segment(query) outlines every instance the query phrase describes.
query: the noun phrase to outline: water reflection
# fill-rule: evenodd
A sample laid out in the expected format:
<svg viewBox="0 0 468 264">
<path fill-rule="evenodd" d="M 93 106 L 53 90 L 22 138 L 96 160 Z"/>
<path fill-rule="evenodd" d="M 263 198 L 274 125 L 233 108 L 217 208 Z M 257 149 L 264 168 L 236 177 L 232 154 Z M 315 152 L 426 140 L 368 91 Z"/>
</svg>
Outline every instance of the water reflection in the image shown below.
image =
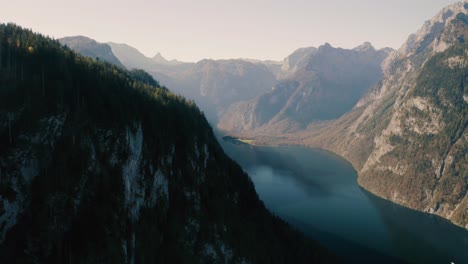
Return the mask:
<svg viewBox="0 0 468 264">
<path fill-rule="evenodd" d="M 411 261 L 429 263 L 468 263 L 468 232 L 461 228 L 452 224 L 448 220 L 434 215 L 426 214 L 396 205 L 373 195 L 372 193 L 365 192 L 369 199 L 380 212 L 388 230 L 392 241 L 393 249 L 397 254 L 408 257 Z"/>
<path fill-rule="evenodd" d="M 236 160 L 250 175 L 261 198 L 270 210 L 295 226 L 303 232 L 320 241 L 334 250 L 353 259 L 357 263 L 377 261 L 381 263 L 399 263 L 395 258 L 417 263 L 468 263 L 468 231 L 453 225 L 441 218 L 425 214 L 399 206 L 377 197 L 360 188 L 355 180 L 357 176 L 351 165 L 342 159 L 328 152 L 295 147 L 267 148 L 242 145 L 238 146 L 223 144 L 227 154 Z"/>
</svg>

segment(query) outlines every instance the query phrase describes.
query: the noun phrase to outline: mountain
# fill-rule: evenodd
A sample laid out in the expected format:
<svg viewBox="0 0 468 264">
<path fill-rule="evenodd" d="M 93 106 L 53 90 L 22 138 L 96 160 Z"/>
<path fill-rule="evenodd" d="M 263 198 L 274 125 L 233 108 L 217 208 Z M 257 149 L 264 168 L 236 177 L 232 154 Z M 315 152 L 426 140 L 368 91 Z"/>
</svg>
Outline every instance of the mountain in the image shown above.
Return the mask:
<svg viewBox="0 0 468 264">
<path fill-rule="evenodd" d="M 295 73 L 297 71 L 302 68 L 305 68 L 311 56 L 317 53 L 318 49 L 314 47 L 309 47 L 307 48 L 300 48 L 295 51 L 290 55 L 284 59 L 282 64 L 280 76 L 284 76 L 281 78 L 283 78 L 289 74 Z"/>
<path fill-rule="evenodd" d="M 71 49 L 85 56 L 90 57 L 94 59 L 98 58 L 99 59 L 121 67 L 124 67 L 120 61 L 113 54 L 110 46 L 106 44 L 96 42 L 96 41 L 87 37 L 81 36 L 76 36 L 72 37 L 68 37 L 62 38 L 58 40 L 61 44 L 66 45 Z"/>
<path fill-rule="evenodd" d="M 161 54 L 162 53 L 158 53 L 151 59 L 158 64 L 167 65 L 176 65 L 181 64 L 183 63 L 177 60 L 172 60 L 170 61 L 164 58 Z"/>
<path fill-rule="evenodd" d="M 153 78 L 141 70 L 129 70 L 79 55 L 57 42 L 11 24 L 0 27 L 0 262 L 33 263 L 329 263 L 338 261 L 320 246 L 304 238 L 279 219 L 270 214 L 258 197 L 251 181 L 239 166 L 224 154 L 203 114 L 195 105 L 159 86 Z"/>
<path fill-rule="evenodd" d="M 193 64 L 191 68 L 167 74 L 171 79 L 168 86 L 175 88 L 172 90 L 196 101 L 207 115 L 210 121 L 215 124 L 219 118 L 231 104 L 253 98 L 266 92 L 276 83 L 276 77 L 270 70 L 268 66 L 262 63 L 256 63 L 243 60 L 210 60 L 206 59 Z"/>
<path fill-rule="evenodd" d="M 382 78 L 381 62 L 389 55 L 389 49 L 376 50 L 370 43 L 366 43 L 352 50 L 335 48 L 328 43 L 317 48 L 300 48 L 285 59 L 278 77 L 280 81 L 268 92 L 254 99 L 232 105 L 223 116 L 218 124 L 219 128 L 230 131 L 239 131 L 259 129 L 266 131 L 289 131 L 301 129 L 313 121 L 321 121 L 335 119 L 352 109 L 365 92 L 374 84 Z"/>
<path fill-rule="evenodd" d="M 110 42 L 106 44 L 108 44 L 111 48 L 112 51 L 115 55 L 127 68 L 132 69 L 137 68 L 146 70 L 153 65 L 158 63 L 147 57 L 135 48 L 132 47 L 126 44 L 122 44 Z"/>
<path fill-rule="evenodd" d="M 295 140 L 317 147 L 329 149 L 347 158 L 354 166 L 359 174 L 359 184 L 373 193 L 399 204 L 415 209 L 444 217 L 459 225 L 468 229 L 468 134 L 467 130 L 468 118 L 468 46 L 465 42 L 468 38 L 468 1 L 446 7 L 433 18 L 425 23 L 418 32 L 410 36 L 400 49 L 391 53 L 383 64 L 384 78 L 362 98 L 351 111 L 335 121 L 309 126 L 306 132 L 301 132 Z"/>
<path fill-rule="evenodd" d="M 278 63 L 269 61 L 265 62 L 241 59 L 223 60 L 213 60 L 205 59 L 195 63 L 185 63 L 174 60 L 168 61 L 158 53 L 154 58 L 149 58 L 144 55 L 134 48 L 125 44 L 121 44 L 109 43 L 114 53 L 128 69 L 136 68 L 143 69 L 148 72 L 166 86 L 170 87 L 171 91 L 193 100 L 198 104 L 212 123 L 216 123 L 220 115 L 233 103 L 253 98 L 269 90 L 276 83 L 276 78 L 273 71 L 278 71 L 279 67 Z"/>
<path fill-rule="evenodd" d="M 160 72 L 166 74 L 175 70 L 184 69 L 188 66 L 192 65 L 194 63 L 186 63 L 175 60 L 167 61 L 159 52 L 152 58 L 147 57 L 135 48 L 126 44 L 122 44 L 110 42 L 106 43 L 111 47 L 112 51 L 115 55 L 127 68 L 132 69 L 142 69 L 151 72 L 159 71 Z"/>
</svg>

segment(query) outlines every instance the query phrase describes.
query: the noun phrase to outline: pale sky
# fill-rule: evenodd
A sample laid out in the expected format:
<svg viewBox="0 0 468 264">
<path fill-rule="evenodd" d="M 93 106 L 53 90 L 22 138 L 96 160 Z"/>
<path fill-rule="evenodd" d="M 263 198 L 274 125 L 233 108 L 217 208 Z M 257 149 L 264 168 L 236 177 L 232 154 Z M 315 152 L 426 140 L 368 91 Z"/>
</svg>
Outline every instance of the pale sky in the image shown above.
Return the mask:
<svg viewBox="0 0 468 264">
<path fill-rule="evenodd" d="M 13 22 L 19 25 L 55 38 L 78 35 L 84 35 L 102 42 L 109 41 L 128 44 L 138 49 L 146 55 L 153 57 L 158 51 L 168 59 L 176 59 L 184 61 L 197 61 L 204 58 L 222 59 L 235 58 L 243 58 L 281 60 L 299 47 L 319 46 L 326 42 L 336 47 L 351 48 L 369 40 L 377 48 L 387 47 L 397 48 L 401 46 L 408 36 L 445 6 L 457 2 L 456 0 L 284 0 L 162 0 L 42 0 L 3 0 L 0 9 L 0 23 Z"/>
</svg>

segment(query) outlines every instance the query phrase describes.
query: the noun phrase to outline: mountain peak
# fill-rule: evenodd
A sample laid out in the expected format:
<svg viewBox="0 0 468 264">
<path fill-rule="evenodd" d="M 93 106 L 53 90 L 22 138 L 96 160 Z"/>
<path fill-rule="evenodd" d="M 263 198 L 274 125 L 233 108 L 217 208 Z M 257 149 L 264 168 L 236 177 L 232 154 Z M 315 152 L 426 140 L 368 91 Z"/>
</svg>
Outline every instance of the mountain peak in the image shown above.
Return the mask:
<svg viewBox="0 0 468 264">
<path fill-rule="evenodd" d="M 326 48 L 333 48 L 333 46 L 329 43 L 327 42 L 325 43 L 321 46 L 319 48 L 321 47 Z"/>
<path fill-rule="evenodd" d="M 375 51 L 375 50 L 374 46 L 369 42 L 367 41 L 362 44 L 354 48 L 353 50 L 358 51 Z"/>
<path fill-rule="evenodd" d="M 319 46 L 318 51 L 319 52 L 329 51 L 335 49 L 330 43 L 327 42 L 323 44 L 324 45 Z"/>
<path fill-rule="evenodd" d="M 316 53 L 318 49 L 314 47 L 308 47 L 304 48 L 300 48 L 296 50 L 290 55 L 283 60 L 283 63 L 281 67 L 281 70 L 286 73 L 287 72 L 293 72 L 297 70 L 300 66 L 299 65 L 308 63 L 307 62 L 309 57 Z"/>
<path fill-rule="evenodd" d="M 164 57 L 162 55 L 159 51 L 154 57 L 153 55 L 152 61 L 158 64 L 165 65 L 172 65 L 172 66 L 181 64 L 182 62 L 179 61 L 175 59 L 171 60 L 168 60 Z"/>
<path fill-rule="evenodd" d="M 458 18 L 462 17 L 468 13 L 468 1 L 464 1 L 455 3 L 444 8 L 431 19 L 425 22 L 421 28 L 416 33 L 412 34 L 398 51 L 399 56 L 405 57 L 413 54 L 417 54 L 428 49 L 434 52 L 441 52 L 458 42 L 459 36 L 466 29 L 460 30 L 454 30 L 452 22 Z"/>
<path fill-rule="evenodd" d="M 164 58 L 160 52 L 158 52 L 152 59 L 157 62 L 161 62 L 164 63 L 168 62 L 168 60 Z"/>
</svg>

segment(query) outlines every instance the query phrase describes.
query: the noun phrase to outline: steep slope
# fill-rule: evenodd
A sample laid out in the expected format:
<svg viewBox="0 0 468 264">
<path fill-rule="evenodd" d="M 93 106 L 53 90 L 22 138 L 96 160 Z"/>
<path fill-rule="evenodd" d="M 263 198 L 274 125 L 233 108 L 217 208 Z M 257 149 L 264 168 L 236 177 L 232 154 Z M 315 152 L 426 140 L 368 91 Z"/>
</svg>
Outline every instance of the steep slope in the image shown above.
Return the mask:
<svg viewBox="0 0 468 264">
<path fill-rule="evenodd" d="M 177 60 L 170 60 L 170 61 L 163 57 L 161 53 L 158 53 L 151 59 L 158 64 L 167 65 L 176 65 L 184 63 Z"/>
<path fill-rule="evenodd" d="M 300 129 L 313 121 L 320 121 L 334 119 L 339 117 L 351 109 L 367 90 L 382 77 L 381 63 L 388 55 L 389 49 L 375 50 L 369 42 L 352 50 L 334 48 L 327 43 L 317 49 L 313 48 L 300 49 L 295 52 L 285 59 L 279 77 L 283 79 L 270 91 L 253 100 L 246 102 L 241 102 L 231 107 L 219 122 L 218 127 L 224 130 L 237 131 L 258 129 L 262 131 L 269 131 L 282 132 Z"/>
<path fill-rule="evenodd" d="M 331 149 L 351 161 L 359 173 L 359 183 L 368 190 L 380 196 L 400 204 L 423 211 L 440 215 L 468 229 L 468 137 L 466 126 L 468 122 L 467 57 L 468 47 L 465 41 L 468 37 L 467 11 L 468 1 L 446 7 L 431 20 L 426 22 L 416 34 L 411 35 L 407 41 L 399 50 L 392 53 L 384 63 L 384 78 L 355 107 L 352 111 L 336 121 L 323 125 L 314 125 L 309 128 L 309 132 L 301 135 L 311 145 Z"/>
<path fill-rule="evenodd" d="M 187 69 L 191 67 L 194 63 L 186 63 L 175 60 L 168 61 L 159 53 L 152 58 L 147 57 L 134 47 L 124 44 L 110 42 L 106 43 L 111 47 L 112 51 L 121 62 L 129 69 L 142 69 L 152 74 L 156 74 L 155 78 L 160 76 L 158 75 L 166 75 L 174 72 L 175 71 L 179 71 Z"/>
<path fill-rule="evenodd" d="M 125 44 L 115 43 L 110 42 L 106 43 L 111 47 L 112 51 L 119 60 L 129 69 L 139 68 L 140 69 L 146 69 L 152 65 L 157 63 L 149 58 L 148 58 L 136 49 L 130 46 Z"/>
<path fill-rule="evenodd" d="M 134 48 L 125 44 L 109 43 L 113 51 L 126 67 L 130 69 L 135 68 L 144 69 L 167 86 L 174 92 L 182 95 L 195 101 L 204 112 L 209 120 L 213 123 L 217 123 L 218 117 L 222 115 L 227 108 L 233 103 L 253 98 L 269 90 L 275 83 L 276 79 L 273 71 L 278 71 L 279 66 L 273 62 L 262 62 L 245 60 L 241 59 L 235 60 L 211 60 L 205 59 L 195 63 L 185 63 L 177 61 L 168 61 L 159 54 L 152 58 L 147 57 Z"/>
<path fill-rule="evenodd" d="M 332 262 L 332 258 L 319 246 L 305 239 L 267 211 L 255 192 L 252 182 L 239 166 L 224 154 L 204 116 L 196 106 L 160 87 L 149 75 L 142 71 L 127 71 L 122 68 L 80 56 L 56 42 L 13 25 L 0 25 L 0 262 L 35 263 L 308 263 Z"/>
<path fill-rule="evenodd" d="M 286 78 L 301 69 L 305 68 L 307 64 L 310 59 L 310 57 L 317 53 L 318 49 L 314 47 L 310 47 L 306 48 L 300 48 L 295 51 L 290 55 L 283 60 L 283 63 L 281 67 L 281 71 L 279 74 L 279 78 L 282 79 Z"/>
<path fill-rule="evenodd" d="M 203 60 L 196 63 L 192 68 L 185 71 L 177 72 L 171 75 L 172 79 L 171 87 L 174 87 L 174 91 L 195 100 L 210 118 L 210 121 L 217 122 L 219 116 L 222 116 L 227 107 L 234 103 L 253 98 L 269 90 L 275 84 L 276 80 L 274 75 L 267 66 L 261 63 L 255 63 L 243 60 Z"/>
<path fill-rule="evenodd" d="M 265 64 L 251 62 L 244 60 L 203 60 L 196 63 L 170 63 L 164 59 L 163 62 L 159 56 L 152 59 L 146 57 L 135 49 L 124 44 L 116 44 L 110 43 L 114 52 L 128 68 L 140 68 L 146 70 L 163 83 L 172 89 L 172 91 L 194 100 L 201 108 L 212 122 L 216 122 L 218 118 L 225 110 L 232 103 L 252 98 L 270 89 L 275 84 L 275 76 Z"/>
<path fill-rule="evenodd" d="M 125 67 L 122 64 L 112 52 L 111 48 L 108 44 L 99 43 L 92 39 L 82 36 L 75 36 L 73 37 L 68 37 L 62 38 L 58 40 L 61 44 L 66 45 L 71 49 L 78 53 L 82 54 L 82 55 L 90 57 L 94 59 L 98 58 L 99 59 L 121 67 Z"/>
</svg>

